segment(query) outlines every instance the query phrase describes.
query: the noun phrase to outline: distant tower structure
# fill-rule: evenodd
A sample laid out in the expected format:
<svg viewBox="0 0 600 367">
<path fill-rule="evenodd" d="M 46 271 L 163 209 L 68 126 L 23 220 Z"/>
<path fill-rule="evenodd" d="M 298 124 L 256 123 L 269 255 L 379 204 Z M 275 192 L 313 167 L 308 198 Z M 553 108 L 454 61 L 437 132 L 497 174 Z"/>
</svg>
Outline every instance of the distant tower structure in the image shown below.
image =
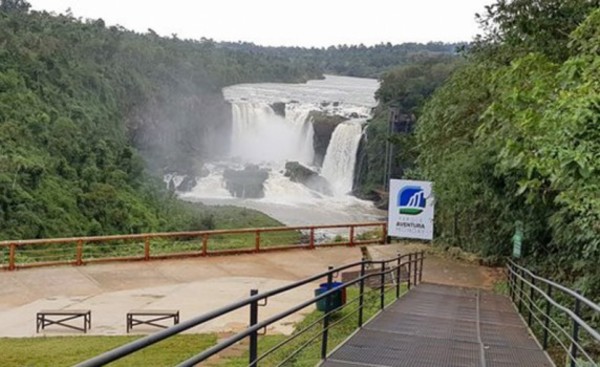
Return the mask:
<svg viewBox="0 0 600 367">
<path fill-rule="evenodd" d="M 408 134 L 412 132 L 414 128 L 415 118 L 413 114 L 402 113 L 399 107 L 393 105 L 389 108 L 388 137 L 386 140 L 386 148 L 384 168 L 384 181 L 383 185 L 386 191 L 389 189 L 389 181 L 394 176 L 402 174 L 402 166 L 398 172 L 394 172 L 393 161 L 394 151 L 394 147 L 390 137 L 394 134 L 400 133 L 404 134 Z"/>
</svg>

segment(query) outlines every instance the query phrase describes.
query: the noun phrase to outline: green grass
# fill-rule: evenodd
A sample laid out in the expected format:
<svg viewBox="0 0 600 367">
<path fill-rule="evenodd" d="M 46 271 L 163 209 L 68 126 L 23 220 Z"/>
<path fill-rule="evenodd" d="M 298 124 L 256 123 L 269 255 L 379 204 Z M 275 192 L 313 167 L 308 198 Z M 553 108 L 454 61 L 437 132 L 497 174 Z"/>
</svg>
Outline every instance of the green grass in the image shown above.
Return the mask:
<svg viewBox="0 0 600 367">
<path fill-rule="evenodd" d="M 2 367 L 33 366 L 49 366 L 53 367 L 70 366 L 132 341 L 141 336 L 89 336 L 17 338 L 0 338 L 0 358 Z M 185 334 L 176 336 L 119 360 L 109 366 L 173 366 L 217 343 L 217 334 Z M 312 337 L 317 338 L 285 365 L 303 367 L 314 366 L 320 359 L 321 338 L 323 313 L 315 310 L 307 315 L 303 320 L 296 325 L 294 334 L 306 329 L 304 333 L 295 340 L 277 350 L 261 362 L 260 366 L 276 366 Z M 356 310 L 358 303 L 349 303 L 358 296 L 358 288 L 348 288 L 347 306 L 331 315 L 328 349 L 329 353 L 356 330 L 358 318 Z M 226 366 L 230 367 L 247 366 L 248 362 L 247 339 L 238 347 L 239 355 L 234 352 L 224 357 L 209 361 L 209 366 Z M 380 303 L 379 290 L 371 290 L 365 293 L 364 322 L 368 320 L 378 312 Z M 290 337 L 282 335 L 266 335 L 259 338 L 259 356 Z M 386 291 L 386 306 L 395 300 L 395 287 L 391 286 Z M 403 285 L 402 292 L 407 291 Z"/>
<path fill-rule="evenodd" d="M 2 367 L 43 366 L 53 367 L 70 366 L 132 341 L 141 336 L 69 336 L 65 337 L 8 338 L 0 338 L 0 359 Z M 179 335 L 151 346 L 145 350 L 126 357 L 109 366 L 151 366 L 155 367 L 164 366 L 172 366 L 215 344 L 217 340 L 216 334 L 186 334 Z"/>
<path fill-rule="evenodd" d="M 323 316 L 322 312 L 315 310 L 309 314 L 300 322 L 296 325 L 294 334 L 306 329 L 304 334 L 288 344 L 280 348 L 259 363 L 260 366 L 277 366 L 313 337 L 316 338 L 295 357 L 286 362 L 284 366 L 307 367 L 313 367 L 320 361 L 321 339 L 323 323 L 319 321 Z M 328 351 L 329 353 L 346 339 L 357 329 L 358 319 L 358 314 L 356 310 L 358 303 L 348 304 L 360 294 L 357 287 L 350 287 L 347 293 L 347 306 L 335 312 L 331 317 L 329 334 Z M 380 295 L 379 290 L 371 290 L 365 293 L 364 323 L 380 311 Z M 271 348 L 290 337 L 282 335 L 266 335 L 259 337 L 259 357 Z M 246 350 L 239 356 L 220 359 L 216 366 L 239 367 L 248 365 L 248 352 Z M 386 291 L 385 302 L 387 306 L 395 300 L 395 287 L 388 287 Z M 402 294 L 407 291 L 404 284 L 401 289 Z"/>
</svg>

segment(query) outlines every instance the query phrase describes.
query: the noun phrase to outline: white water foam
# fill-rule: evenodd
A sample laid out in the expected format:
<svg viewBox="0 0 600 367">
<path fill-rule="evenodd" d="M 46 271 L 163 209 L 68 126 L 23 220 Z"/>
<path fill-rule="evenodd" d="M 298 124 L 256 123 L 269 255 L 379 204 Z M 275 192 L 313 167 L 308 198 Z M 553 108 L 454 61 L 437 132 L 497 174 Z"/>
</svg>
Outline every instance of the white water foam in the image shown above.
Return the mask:
<svg viewBox="0 0 600 367">
<path fill-rule="evenodd" d="M 378 85 L 377 80 L 328 76 L 325 80 L 311 81 L 305 84 L 245 84 L 223 88 L 224 97 L 232 104 L 233 123 L 230 157 L 228 161 L 211 164 L 206 166 L 210 173 L 207 177 L 199 178 L 197 186 L 190 192 L 180 195 L 186 200 L 203 202 L 209 204 L 228 204 L 248 207 L 260 210 L 290 225 L 338 223 L 380 219 L 383 213 L 375 208 L 371 202 L 364 201 L 348 195 L 351 190 L 357 151 L 362 132 L 362 127 L 375 103 L 373 96 Z M 249 162 L 269 171 L 269 175 L 264 184 L 264 199 L 234 199 L 224 185 L 223 174 L 225 167 L 239 169 Z M 329 115 L 339 115 L 351 119 L 335 128 L 322 167 L 314 167 L 313 127 L 308 118 L 310 111 L 321 111 Z M 284 176 L 284 166 L 287 161 L 298 161 L 314 170 L 319 171 L 331 184 L 334 195 L 328 196 L 313 190 Z M 285 117 L 278 115 L 272 107 L 275 102 L 285 102 Z"/>
</svg>

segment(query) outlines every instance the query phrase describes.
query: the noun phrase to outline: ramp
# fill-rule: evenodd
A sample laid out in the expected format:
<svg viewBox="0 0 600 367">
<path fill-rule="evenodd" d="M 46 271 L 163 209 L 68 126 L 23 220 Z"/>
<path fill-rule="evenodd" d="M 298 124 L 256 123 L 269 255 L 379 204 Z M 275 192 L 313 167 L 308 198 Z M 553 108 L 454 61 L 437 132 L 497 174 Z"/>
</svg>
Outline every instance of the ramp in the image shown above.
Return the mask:
<svg viewBox="0 0 600 367">
<path fill-rule="evenodd" d="M 432 284 L 421 284 L 409 292 L 367 324 L 345 343 L 338 348 L 322 363 L 322 367 L 349 367 L 353 366 L 396 367 L 548 367 L 554 366 L 532 336 L 507 297 L 502 296 L 479 290 Z"/>
</svg>

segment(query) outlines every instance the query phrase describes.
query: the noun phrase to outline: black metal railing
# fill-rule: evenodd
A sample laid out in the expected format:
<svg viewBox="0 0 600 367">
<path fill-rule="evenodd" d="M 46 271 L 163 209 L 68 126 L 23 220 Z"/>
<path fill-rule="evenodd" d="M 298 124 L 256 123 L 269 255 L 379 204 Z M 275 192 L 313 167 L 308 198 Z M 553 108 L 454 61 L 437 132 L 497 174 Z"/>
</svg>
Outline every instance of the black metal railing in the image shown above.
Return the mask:
<svg viewBox="0 0 600 367">
<path fill-rule="evenodd" d="M 566 366 L 573 367 L 595 367 L 600 366 L 600 333 L 598 329 L 600 318 L 600 306 L 591 301 L 575 291 L 549 280 L 536 275 L 527 269 L 509 260 L 507 267 L 508 272 L 509 294 L 514 304 L 538 339 L 543 349 L 547 351 L 558 367 Z"/>
<path fill-rule="evenodd" d="M 294 358 L 308 346 L 320 339 L 321 344 L 319 358 L 326 359 L 329 349 L 329 332 L 336 326 L 353 316 L 357 317 L 355 330 L 365 325 L 365 310 L 368 297 L 379 298 L 378 306 L 379 312 L 386 307 L 386 293 L 395 287 L 394 299 L 400 298 L 403 283 L 407 289 L 420 283 L 422 279 L 424 252 L 416 252 L 385 260 L 364 260 L 335 268 L 330 266 L 327 271 L 288 285 L 261 294 L 256 290 L 250 290 L 250 297 L 197 317 L 182 322 L 169 328 L 117 348 L 78 364 L 79 367 L 101 366 L 117 360 L 192 328 L 245 307 L 249 308 L 249 326 L 244 330 L 226 339 L 190 358 L 180 363 L 179 366 L 193 366 L 219 353 L 244 339 L 248 340 L 248 366 L 258 366 L 261 361 L 295 340 L 305 337 L 300 347 L 289 353 L 276 365 L 283 365 Z M 297 330 L 290 336 L 259 355 L 259 332 L 273 324 L 319 302 L 325 302 L 325 309 L 322 315 L 301 330 Z M 269 298 L 276 296 L 323 279 L 326 278 L 327 290 L 283 312 L 259 321 L 259 307 L 266 306 Z M 358 285 L 358 296 L 339 305 L 335 305 L 335 296 L 354 285 Z M 354 279 L 338 284 L 334 287 L 333 280 L 339 273 L 359 268 Z M 356 306 L 340 318 L 332 317 L 343 309 L 356 304 Z M 310 336 L 306 333 L 315 326 L 319 327 L 318 332 Z"/>
</svg>

